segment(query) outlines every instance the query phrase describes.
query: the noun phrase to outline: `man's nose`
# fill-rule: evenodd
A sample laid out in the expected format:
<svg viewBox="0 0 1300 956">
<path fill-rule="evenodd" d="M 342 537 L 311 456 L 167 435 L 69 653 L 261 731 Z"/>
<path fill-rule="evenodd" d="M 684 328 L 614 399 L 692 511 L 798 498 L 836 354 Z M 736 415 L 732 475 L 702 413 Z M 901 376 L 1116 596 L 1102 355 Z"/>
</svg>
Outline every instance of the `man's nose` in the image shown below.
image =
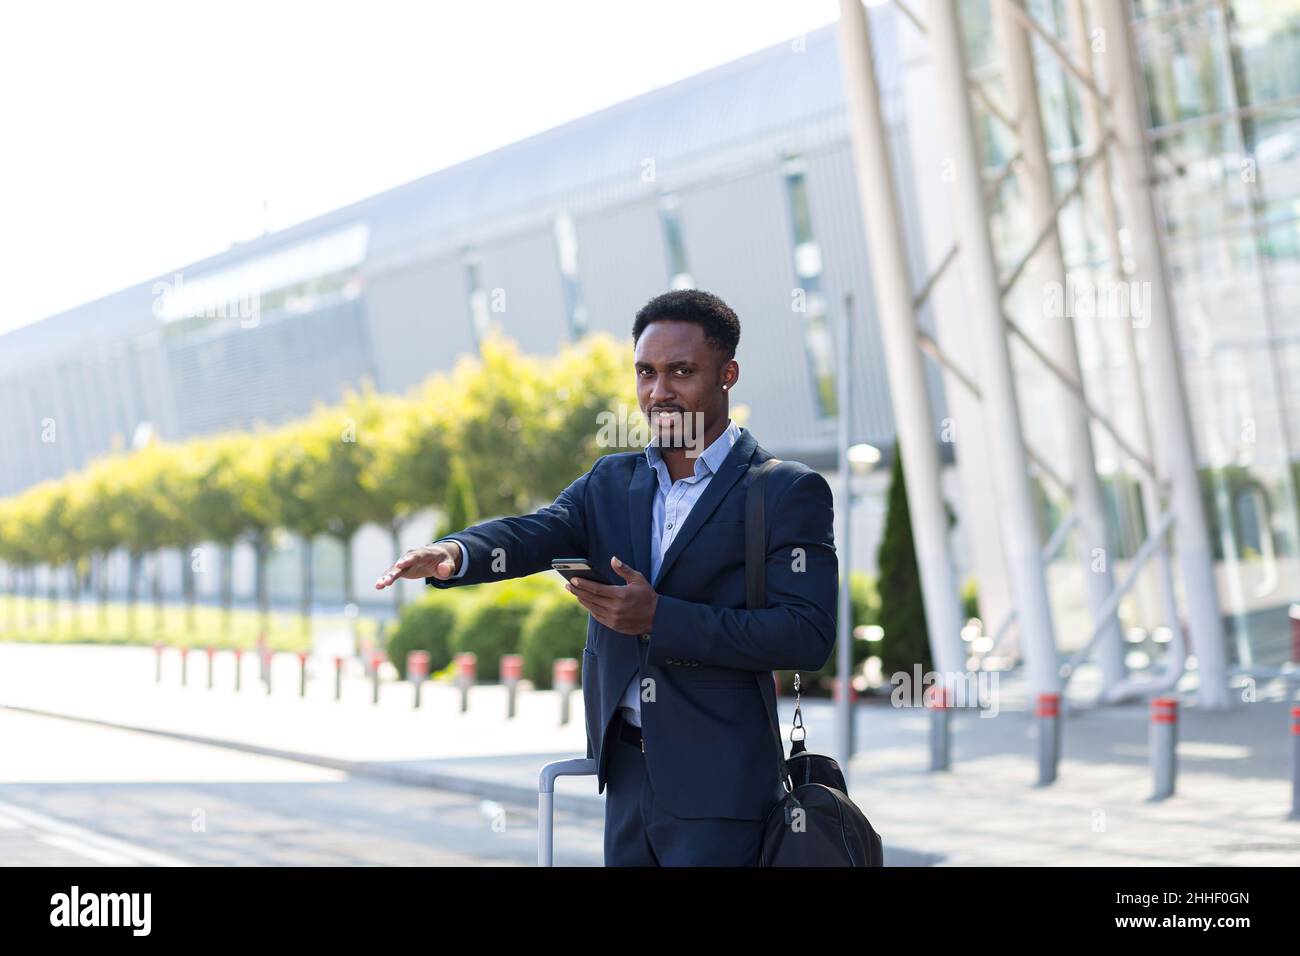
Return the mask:
<svg viewBox="0 0 1300 956">
<path fill-rule="evenodd" d="M 675 395 L 665 378 L 661 377 L 656 380 L 651 389 L 650 396 L 650 405 L 652 409 L 658 405 L 669 403 L 675 401 Z"/>
</svg>

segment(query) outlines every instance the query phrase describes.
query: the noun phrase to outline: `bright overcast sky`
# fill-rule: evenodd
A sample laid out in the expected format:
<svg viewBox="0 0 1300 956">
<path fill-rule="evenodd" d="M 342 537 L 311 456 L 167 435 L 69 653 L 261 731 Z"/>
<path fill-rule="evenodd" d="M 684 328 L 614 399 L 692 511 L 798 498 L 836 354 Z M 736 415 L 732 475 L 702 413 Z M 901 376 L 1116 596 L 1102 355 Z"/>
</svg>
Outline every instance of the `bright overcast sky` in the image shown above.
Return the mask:
<svg viewBox="0 0 1300 956">
<path fill-rule="evenodd" d="M 829 23 L 838 16 L 835 0 L 485 0 L 414 3 L 185 2 L 164 3 L 29 3 L 0 5 L 0 270 L 4 283 L 0 332 L 128 286 L 228 247 L 232 241 L 289 225 Z"/>
</svg>

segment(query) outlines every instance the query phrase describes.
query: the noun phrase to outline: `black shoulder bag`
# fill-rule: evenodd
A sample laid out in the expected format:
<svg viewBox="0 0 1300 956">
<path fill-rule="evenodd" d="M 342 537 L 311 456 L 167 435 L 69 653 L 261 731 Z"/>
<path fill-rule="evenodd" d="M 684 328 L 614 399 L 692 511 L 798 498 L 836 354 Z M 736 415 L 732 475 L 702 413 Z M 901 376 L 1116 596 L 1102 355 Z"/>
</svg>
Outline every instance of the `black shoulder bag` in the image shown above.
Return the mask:
<svg viewBox="0 0 1300 956">
<path fill-rule="evenodd" d="M 758 866 L 883 866 L 883 842 L 860 809 L 848 798 L 845 778 L 835 759 L 807 751 L 804 745 L 805 734 L 799 704 L 799 675 L 795 675 L 796 706 L 791 735 L 791 753 L 787 760 L 779 726 L 774 673 L 759 671 L 756 675 L 777 747 L 779 774 L 785 793 L 773 806 L 765 821 Z M 781 461 L 770 457 L 749 473 L 746 507 L 746 589 L 748 610 L 767 607 L 765 580 L 766 553 L 765 500 L 766 477 Z M 803 733 L 796 739 L 795 730 Z"/>
</svg>

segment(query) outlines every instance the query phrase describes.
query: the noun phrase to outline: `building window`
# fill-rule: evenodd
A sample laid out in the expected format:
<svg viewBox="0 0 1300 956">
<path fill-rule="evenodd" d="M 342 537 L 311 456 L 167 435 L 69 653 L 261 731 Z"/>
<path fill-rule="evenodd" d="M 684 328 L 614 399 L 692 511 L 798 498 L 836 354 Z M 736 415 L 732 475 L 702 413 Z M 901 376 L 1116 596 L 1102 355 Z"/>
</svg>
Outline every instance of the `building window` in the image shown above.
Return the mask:
<svg viewBox="0 0 1300 956">
<path fill-rule="evenodd" d="M 674 193 L 661 196 L 658 205 L 659 215 L 664 237 L 668 263 L 669 287 L 674 290 L 695 288 L 695 282 L 688 269 L 680 218 L 680 201 Z"/>
<path fill-rule="evenodd" d="M 822 259 L 820 248 L 813 234 L 804 165 L 798 157 L 790 157 L 783 164 L 783 173 L 793 232 L 793 261 L 797 287 L 791 301 L 794 314 L 802 319 L 805 353 L 814 387 L 814 403 L 818 417 L 824 419 L 838 415 L 834 343 L 830 327 L 828 306 L 821 283 Z"/>
<path fill-rule="evenodd" d="M 480 266 L 477 256 L 467 251 L 463 258 L 468 296 L 468 303 L 472 334 L 477 348 L 481 348 L 483 340 L 488 334 L 490 317 L 487 291 L 482 286 Z"/>
<path fill-rule="evenodd" d="M 571 339 L 577 339 L 585 335 L 588 325 L 587 309 L 583 300 L 581 283 L 578 275 L 576 230 L 571 216 L 567 213 L 561 213 L 554 220 L 554 230 L 559 268 L 561 275 L 566 313 Z"/>
</svg>

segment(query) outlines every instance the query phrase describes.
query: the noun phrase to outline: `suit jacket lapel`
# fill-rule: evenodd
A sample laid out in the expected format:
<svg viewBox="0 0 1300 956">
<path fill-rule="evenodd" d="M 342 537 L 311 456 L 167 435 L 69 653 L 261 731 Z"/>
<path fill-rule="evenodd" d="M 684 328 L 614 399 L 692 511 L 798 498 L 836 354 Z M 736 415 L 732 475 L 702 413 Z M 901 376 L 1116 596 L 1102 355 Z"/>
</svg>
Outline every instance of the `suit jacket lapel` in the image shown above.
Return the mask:
<svg viewBox="0 0 1300 956">
<path fill-rule="evenodd" d="M 757 444 L 755 440 L 747 429 L 742 429 L 741 434 L 722 463 L 718 471 L 710 480 L 702 496 L 693 506 L 685 523 L 665 555 L 657 575 L 652 583 L 653 588 L 662 580 L 682 550 L 686 547 L 735 483 L 748 469 Z M 647 519 L 645 534 L 648 549 L 649 523 Z M 644 469 L 654 475 L 653 471 L 646 462 Z"/>
<path fill-rule="evenodd" d="M 633 475 L 629 484 L 628 495 L 629 527 L 631 531 L 631 564 L 635 569 L 648 578 L 650 574 L 650 536 L 654 495 L 657 489 L 657 476 L 642 454 L 635 461 Z"/>
</svg>

